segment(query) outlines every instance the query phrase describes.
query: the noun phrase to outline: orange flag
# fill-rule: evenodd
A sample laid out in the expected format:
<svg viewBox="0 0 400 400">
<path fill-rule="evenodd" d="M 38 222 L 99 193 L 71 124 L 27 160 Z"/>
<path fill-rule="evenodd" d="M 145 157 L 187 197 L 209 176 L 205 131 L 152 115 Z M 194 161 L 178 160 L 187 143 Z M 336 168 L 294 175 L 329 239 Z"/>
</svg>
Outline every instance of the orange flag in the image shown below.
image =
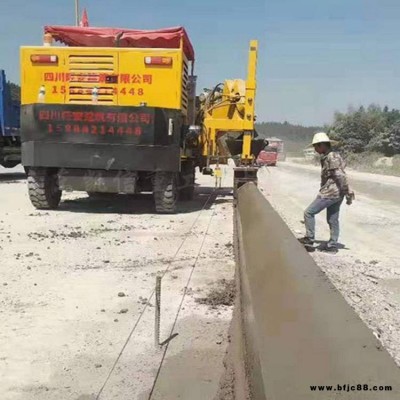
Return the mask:
<svg viewBox="0 0 400 400">
<path fill-rule="evenodd" d="M 87 13 L 86 8 L 83 11 L 82 18 L 80 24 L 81 27 L 89 27 L 89 22 Z"/>
</svg>

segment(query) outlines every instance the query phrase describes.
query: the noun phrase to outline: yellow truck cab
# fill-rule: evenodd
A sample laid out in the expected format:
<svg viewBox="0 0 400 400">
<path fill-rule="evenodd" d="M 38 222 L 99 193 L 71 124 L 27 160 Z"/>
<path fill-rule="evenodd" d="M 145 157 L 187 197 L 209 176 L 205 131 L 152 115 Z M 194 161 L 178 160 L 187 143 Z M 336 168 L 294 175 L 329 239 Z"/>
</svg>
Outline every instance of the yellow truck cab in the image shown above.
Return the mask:
<svg viewBox="0 0 400 400">
<path fill-rule="evenodd" d="M 157 212 L 168 213 L 175 212 L 177 199 L 190 199 L 193 195 L 197 143 L 191 144 L 189 126 L 194 122 L 195 92 L 196 78 L 193 74 L 194 51 L 184 28 L 174 28 L 157 31 L 142 31 L 123 29 L 46 26 L 43 46 L 21 47 L 21 116 L 22 162 L 28 171 L 29 196 L 34 206 L 40 209 L 53 209 L 59 206 L 62 190 L 86 191 L 91 197 L 101 193 L 135 193 L 152 190 Z M 62 42 L 56 47 L 53 42 Z"/>
</svg>

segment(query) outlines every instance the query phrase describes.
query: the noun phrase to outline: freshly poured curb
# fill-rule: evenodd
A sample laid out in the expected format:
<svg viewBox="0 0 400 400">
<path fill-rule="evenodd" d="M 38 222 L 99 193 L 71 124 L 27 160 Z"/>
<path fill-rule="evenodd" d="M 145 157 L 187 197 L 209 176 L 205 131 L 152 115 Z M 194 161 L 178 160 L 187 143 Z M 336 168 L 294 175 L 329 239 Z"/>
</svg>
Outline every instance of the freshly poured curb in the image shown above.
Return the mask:
<svg viewBox="0 0 400 400">
<path fill-rule="evenodd" d="M 236 218 L 238 241 L 241 294 L 240 304 L 242 313 L 245 354 L 244 359 L 248 373 L 252 399 L 282 400 L 343 399 L 375 400 L 380 399 L 400 399 L 400 371 L 390 356 L 309 255 L 298 242 L 284 222 L 256 187 L 251 183 L 239 188 Z M 332 385 L 333 391 L 312 391 L 310 386 Z M 372 386 L 392 386 L 392 391 L 371 391 Z M 339 390 L 337 386 L 349 385 L 349 389 Z M 368 390 L 358 390 L 359 386 L 368 385 Z"/>
</svg>

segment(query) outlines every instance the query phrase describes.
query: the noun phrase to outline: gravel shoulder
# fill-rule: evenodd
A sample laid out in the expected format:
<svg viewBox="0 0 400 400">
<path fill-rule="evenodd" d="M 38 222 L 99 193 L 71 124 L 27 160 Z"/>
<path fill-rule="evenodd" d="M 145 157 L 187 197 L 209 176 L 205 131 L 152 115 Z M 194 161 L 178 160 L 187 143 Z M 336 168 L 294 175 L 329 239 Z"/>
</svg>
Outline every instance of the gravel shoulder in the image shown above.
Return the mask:
<svg viewBox="0 0 400 400">
<path fill-rule="evenodd" d="M 364 172 L 356 171 L 351 169 L 347 169 L 347 173 L 351 179 L 358 180 L 367 181 L 372 183 L 383 184 L 392 186 L 396 187 L 400 187 L 400 177 L 388 175 L 368 173 Z M 296 159 L 288 158 L 285 162 L 280 164 L 280 167 L 286 168 L 290 167 L 294 167 L 298 168 L 302 170 L 316 171 L 319 173 L 320 167 L 309 164 L 304 164 L 296 162 Z M 304 159 L 297 159 L 302 161 Z"/>
<path fill-rule="evenodd" d="M 351 206 L 343 205 L 341 211 L 341 242 L 344 248 L 335 255 L 314 252 L 312 256 L 353 308 L 381 341 L 400 366 L 400 249 L 398 242 L 400 231 L 400 207 L 391 176 L 387 185 L 382 180 L 382 175 L 374 176 L 370 179 L 363 174 L 363 178 L 368 182 L 368 186 L 356 194 L 356 202 Z M 317 168 L 289 163 L 282 163 L 276 168 L 261 169 L 259 173 L 259 185 L 264 194 L 290 227 L 296 236 L 304 236 L 303 211 L 317 194 L 319 185 L 319 173 Z M 317 239 L 328 240 L 329 235 L 324 212 L 317 216 Z M 356 176 L 350 173 L 350 183 L 354 186 L 360 173 Z M 379 188 L 385 184 L 384 192 Z"/>
<path fill-rule="evenodd" d="M 66 194 L 60 210 L 48 212 L 34 210 L 28 199 L 25 179 L 20 168 L 9 171 L 0 170 L 0 250 L 2 262 L 0 284 L 0 309 L 2 324 L 0 335 L 0 396 L 2 400 L 64 399 L 85 400 L 117 398 L 123 400 L 156 398 L 165 399 L 190 398 L 197 399 L 212 398 L 217 391 L 222 370 L 232 307 L 223 305 L 212 307 L 195 300 L 207 296 L 211 288 L 218 288 L 221 279 L 231 280 L 235 272 L 232 251 L 232 199 L 228 191 L 223 189 L 206 204 L 215 183 L 211 177 L 199 176 L 196 199 L 182 206 L 181 213 L 174 216 L 153 214 L 150 197 L 133 198 L 123 195 L 110 202 L 90 200 L 83 193 Z M 154 288 L 157 274 L 163 274 L 161 301 L 161 342 L 173 332 L 179 334 L 169 344 L 166 352 L 154 345 Z"/>
<path fill-rule="evenodd" d="M 389 201 L 397 203 L 400 196 L 400 177 L 386 175 L 367 173 L 346 169 L 347 173 L 349 177 L 352 188 L 356 193 L 366 194 L 369 198 L 385 202 Z M 320 175 L 320 167 L 288 161 L 280 164 L 279 167 L 286 170 L 302 171 L 304 176 L 308 176 L 318 180 Z"/>
</svg>

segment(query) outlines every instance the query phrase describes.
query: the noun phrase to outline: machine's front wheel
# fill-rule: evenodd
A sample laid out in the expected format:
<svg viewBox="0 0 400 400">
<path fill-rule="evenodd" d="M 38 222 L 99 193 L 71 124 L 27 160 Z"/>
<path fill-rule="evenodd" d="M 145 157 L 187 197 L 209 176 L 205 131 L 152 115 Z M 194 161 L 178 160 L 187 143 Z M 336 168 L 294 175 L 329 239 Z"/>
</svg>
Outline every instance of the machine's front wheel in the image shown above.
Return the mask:
<svg viewBox="0 0 400 400">
<path fill-rule="evenodd" d="M 38 209 L 56 209 L 60 203 L 62 192 L 59 187 L 57 174 L 52 173 L 45 169 L 41 170 L 37 170 L 30 168 L 28 174 L 28 191 L 30 200 L 34 207 Z"/>
<path fill-rule="evenodd" d="M 160 171 L 155 173 L 153 187 L 153 192 L 155 204 L 156 213 L 172 214 L 176 212 L 176 208 L 178 195 L 177 174 L 169 172 L 162 172 Z"/>
</svg>

